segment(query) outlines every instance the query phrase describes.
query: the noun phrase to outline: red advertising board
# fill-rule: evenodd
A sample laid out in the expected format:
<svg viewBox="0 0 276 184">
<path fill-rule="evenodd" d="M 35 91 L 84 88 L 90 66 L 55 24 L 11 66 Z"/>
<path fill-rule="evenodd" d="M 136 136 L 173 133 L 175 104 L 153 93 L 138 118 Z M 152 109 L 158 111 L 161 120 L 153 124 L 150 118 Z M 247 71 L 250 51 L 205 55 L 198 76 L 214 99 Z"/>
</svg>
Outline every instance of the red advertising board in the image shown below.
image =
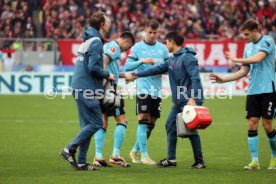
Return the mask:
<svg viewBox="0 0 276 184">
<path fill-rule="evenodd" d="M 238 57 L 242 57 L 243 55 L 243 50 L 246 43 L 245 42 L 237 41 L 236 42 L 232 41 L 217 42 L 213 41 L 212 42 L 208 41 L 186 41 L 185 46 L 193 47 L 197 52 L 196 56 L 199 62 L 200 67 L 201 66 L 229 66 L 230 62 L 226 59 L 224 55 L 224 51 L 229 51 L 238 56 Z M 63 65 L 74 65 L 77 55 L 77 50 L 81 43 L 81 41 L 65 40 L 59 40 L 58 43 L 59 49 L 61 53 L 61 56 Z M 126 55 L 124 55 L 123 60 L 125 59 Z M 124 62 L 121 63 L 124 64 Z"/>
<path fill-rule="evenodd" d="M 77 55 L 77 50 L 81 43 L 81 41 L 69 40 L 59 40 L 58 43 L 59 50 L 61 55 L 62 63 L 64 65 L 74 65 L 76 61 Z"/>
</svg>

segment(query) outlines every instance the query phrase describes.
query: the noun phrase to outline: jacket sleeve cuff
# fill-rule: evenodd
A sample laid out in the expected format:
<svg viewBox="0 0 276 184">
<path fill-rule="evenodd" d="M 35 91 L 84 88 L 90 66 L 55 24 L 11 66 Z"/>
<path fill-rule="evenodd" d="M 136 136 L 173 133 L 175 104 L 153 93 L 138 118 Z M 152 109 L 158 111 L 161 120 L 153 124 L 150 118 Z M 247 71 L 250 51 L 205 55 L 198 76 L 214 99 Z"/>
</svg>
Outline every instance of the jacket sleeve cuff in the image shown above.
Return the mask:
<svg viewBox="0 0 276 184">
<path fill-rule="evenodd" d="M 105 71 L 104 74 L 104 78 L 108 79 L 110 74 L 109 72 Z"/>
<path fill-rule="evenodd" d="M 130 74 L 133 74 L 131 75 L 138 77 L 142 77 L 138 74 L 140 73 L 134 72 Z"/>
</svg>

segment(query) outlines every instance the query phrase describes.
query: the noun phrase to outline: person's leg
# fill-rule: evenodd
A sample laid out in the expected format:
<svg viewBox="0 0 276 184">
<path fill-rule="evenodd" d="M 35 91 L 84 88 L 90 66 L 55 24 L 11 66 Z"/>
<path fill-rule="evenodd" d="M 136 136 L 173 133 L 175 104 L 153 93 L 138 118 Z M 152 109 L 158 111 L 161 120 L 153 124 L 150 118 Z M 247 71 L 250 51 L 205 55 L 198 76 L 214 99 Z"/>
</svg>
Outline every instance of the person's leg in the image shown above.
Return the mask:
<svg viewBox="0 0 276 184">
<path fill-rule="evenodd" d="M 258 117 L 252 117 L 248 119 L 248 144 L 251 157 L 251 161 L 248 166 L 245 166 L 244 169 L 259 169 L 258 151 L 258 130 L 257 132 L 259 119 Z"/>
<path fill-rule="evenodd" d="M 262 121 L 263 125 L 263 126 L 267 134 L 268 140 L 271 150 L 271 159 L 268 169 L 276 169 L 276 133 L 275 129 L 273 129 L 272 123 L 272 119 L 265 119 L 264 117 Z"/>
<path fill-rule="evenodd" d="M 177 114 L 181 112 L 181 110 L 177 107 L 174 105 L 171 109 L 171 110 L 166 122 L 167 141 L 167 148 L 168 153 L 167 158 L 163 159 L 156 164 L 160 167 L 176 167 L 177 163 L 176 162 L 176 147 L 177 141 L 176 118 Z"/>
<path fill-rule="evenodd" d="M 120 150 L 122 145 L 124 141 L 125 134 L 127 126 L 127 121 L 125 115 L 126 114 L 123 114 L 116 117 L 116 119 L 117 124 L 116 128 L 114 132 L 114 143 L 112 157 L 120 157 Z"/>
<path fill-rule="evenodd" d="M 258 156 L 258 124 L 261 114 L 261 96 L 259 95 L 248 95 L 246 101 L 246 108 L 247 114 L 246 118 L 248 119 L 248 145 L 251 158 L 251 162 L 246 166 L 244 166 L 244 169 L 251 170 L 260 169 L 259 161 Z"/>
<path fill-rule="evenodd" d="M 136 140 L 135 144 L 130 153 L 130 157 L 133 163 L 140 163 L 140 161 L 137 155 L 137 152 L 140 151 L 141 153 L 141 157 L 148 157 L 147 148 L 147 132 L 150 115 L 149 113 L 140 113 L 138 116 L 138 125 L 136 133 Z"/>
<path fill-rule="evenodd" d="M 62 150 L 60 156 L 70 163 L 75 169 L 80 170 L 80 168 L 76 162 L 75 158 L 75 154 L 77 150 L 78 146 L 80 146 L 79 161 L 79 163 L 83 163 L 85 166 L 86 162 L 86 156 L 88 148 L 90 143 L 91 137 L 102 125 L 102 123 L 100 105 L 99 101 L 96 99 L 92 99 L 88 100 L 83 97 L 81 93 L 77 94 L 77 98 L 75 97 L 76 93 L 72 94 L 74 95 L 77 105 L 80 117 L 80 122 L 81 130 L 80 132 L 67 147 Z M 92 112 L 89 110 L 92 109 Z"/>
<path fill-rule="evenodd" d="M 124 167 L 129 167 L 130 165 L 125 161 L 123 157 L 120 156 L 120 150 L 123 143 L 124 142 L 125 134 L 127 126 L 127 120 L 125 115 L 124 106 L 124 102 L 122 98 L 120 107 L 116 109 L 115 119 L 116 119 L 117 124 L 116 128 L 114 132 L 114 143 L 112 155 L 109 160 L 109 162 L 115 165 L 121 166 Z"/>
<path fill-rule="evenodd" d="M 177 160 L 176 159 L 176 147 L 177 141 L 176 118 L 177 114 L 180 113 L 180 109 L 176 106 L 174 105 L 171 109 L 171 110 L 166 122 L 167 142 L 168 148 L 168 154 L 167 159 L 173 161 Z"/>
<path fill-rule="evenodd" d="M 147 123 L 146 136 L 146 140 L 147 142 L 149 138 L 155 125 L 156 120 L 160 117 L 161 105 L 161 98 L 156 97 L 152 96 L 148 96 L 144 104 L 144 107 L 147 107 L 147 111 L 150 112 L 150 117 L 146 117 L 147 118 L 149 118 L 148 125 Z M 142 148 L 141 151 L 141 162 L 147 164 L 156 164 L 156 162 L 151 159 L 148 155 L 143 155 Z M 141 119 L 145 117 L 140 117 Z M 139 146 L 140 148 L 140 143 Z M 143 109 L 143 106 L 142 107 Z"/>
<path fill-rule="evenodd" d="M 206 168 L 206 165 L 204 161 L 202 152 L 201 141 L 199 133 L 197 132 L 198 133 L 189 136 L 190 144 L 191 142 L 194 157 L 194 161 L 195 161 L 193 165 L 190 167 L 193 168 L 197 169 Z M 198 106 L 200 106 L 203 104 L 201 103 L 197 103 Z"/>
<path fill-rule="evenodd" d="M 274 128 L 273 130 L 273 118 L 275 118 L 276 116 L 276 93 L 272 93 L 268 94 L 263 94 L 262 97 L 262 124 L 264 129 L 267 134 L 268 140 L 271 150 L 271 160 L 268 169 L 276 169 L 276 132 Z"/>
<path fill-rule="evenodd" d="M 271 149 L 272 157 L 276 157 L 276 133 L 275 129 L 273 129 L 272 121 L 273 123 L 272 119 L 267 119 L 263 118 L 262 121 L 263 127 L 264 129 L 267 134 L 268 139 L 269 143 Z"/>
<path fill-rule="evenodd" d="M 80 144 L 79 148 L 78 157 L 78 164 L 85 164 L 86 162 L 86 158 L 87 150 L 88 150 L 91 139 L 91 137 L 90 137 L 81 144 Z M 78 105 L 78 110 L 79 108 L 78 112 L 79 116 L 80 127 L 81 131 L 87 124 L 88 122 L 89 121 L 85 119 L 85 115 L 83 111 L 80 109 L 84 109 L 80 107 L 82 106 Z"/>
<path fill-rule="evenodd" d="M 162 102 L 161 98 L 157 97 L 151 97 L 151 104 L 152 104 L 150 108 L 150 121 L 148 125 L 147 133 L 147 137 L 149 140 L 149 136 L 150 137 L 153 130 L 155 126 L 155 124 L 158 118 L 160 118 L 161 110 L 161 102 Z"/>
<path fill-rule="evenodd" d="M 138 122 L 139 120 L 137 131 L 137 140 L 138 146 L 136 143 L 130 153 L 130 156 L 133 163 L 139 163 L 137 155 L 137 151 L 140 150 L 141 154 L 141 162 L 145 164 L 155 164 L 155 162 L 151 160 L 149 156 L 148 157 L 147 146 L 147 137 L 148 125 L 150 121 L 151 100 L 151 97 L 148 95 L 142 94 L 139 95 L 138 94 L 136 98 L 137 102 L 137 106 Z"/>
<path fill-rule="evenodd" d="M 147 132 L 150 116 L 150 114 L 148 113 L 140 113 L 138 116 L 139 121 L 137 131 L 137 140 L 141 154 L 141 157 L 146 157 L 148 156 L 147 147 Z"/>
<path fill-rule="evenodd" d="M 98 130 L 95 134 L 95 159 L 98 159 L 103 160 L 104 158 L 102 153 L 103 151 L 105 135 L 108 125 L 108 118 L 107 113 L 103 113 L 103 124 L 102 128 Z"/>
<path fill-rule="evenodd" d="M 195 163 L 202 162 L 204 162 L 202 152 L 201 143 L 200 136 L 197 132 L 196 134 L 191 135 L 190 134 L 189 139 L 191 143 L 194 157 Z"/>
<path fill-rule="evenodd" d="M 83 155 L 84 153 L 83 157 L 81 154 L 81 158 L 86 158 L 86 155 L 90 143 L 91 142 L 87 140 L 92 138 L 90 137 L 102 127 L 102 113 L 100 107 L 100 102 L 96 99 L 91 99 L 84 102 L 85 103 L 85 107 L 83 105 L 80 107 L 84 107 L 84 108 L 78 109 L 81 110 L 85 117 L 84 119 L 88 122 L 81 130 L 80 132 L 68 146 L 68 150 L 75 152 L 76 152 L 77 147 L 84 143 L 87 145 L 82 148 Z M 77 100 L 77 103 L 83 103 L 83 100 Z M 81 161 L 84 162 L 84 160 Z"/>
<path fill-rule="evenodd" d="M 144 125 L 146 122 L 147 126 L 149 121 L 150 123 L 150 102 L 149 95 L 145 94 L 138 94 L 136 97 L 136 114 L 138 117 L 138 125 L 137 132 L 139 127 L 140 122 L 142 122 Z M 134 153 L 136 154 L 140 149 L 138 141 L 138 137 L 130 153 Z M 130 157 L 132 157 L 131 154 Z"/>
<path fill-rule="evenodd" d="M 156 118 L 154 117 L 150 117 L 150 121 L 147 128 L 147 139 L 149 139 L 151 135 L 151 133 L 155 126 Z M 137 140 L 132 150 L 134 152 L 138 152 L 140 150 L 139 147 L 138 141 Z"/>
</svg>

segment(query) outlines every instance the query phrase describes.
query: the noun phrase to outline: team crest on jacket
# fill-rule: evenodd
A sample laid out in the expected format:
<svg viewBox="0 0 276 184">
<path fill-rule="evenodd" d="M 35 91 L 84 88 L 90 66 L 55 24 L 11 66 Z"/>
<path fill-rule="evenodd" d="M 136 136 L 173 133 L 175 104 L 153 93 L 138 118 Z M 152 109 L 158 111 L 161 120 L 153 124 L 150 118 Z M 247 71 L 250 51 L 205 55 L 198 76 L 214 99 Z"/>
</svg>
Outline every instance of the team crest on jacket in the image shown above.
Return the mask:
<svg viewBox="0 0 276 184">
<path fill-rule="evenodd" d="M 116 52 L 116 48 L 115 47 L 112 47 L 109 49 L 110 51 L 111 52 L 114 54 Z"/>
</svg>

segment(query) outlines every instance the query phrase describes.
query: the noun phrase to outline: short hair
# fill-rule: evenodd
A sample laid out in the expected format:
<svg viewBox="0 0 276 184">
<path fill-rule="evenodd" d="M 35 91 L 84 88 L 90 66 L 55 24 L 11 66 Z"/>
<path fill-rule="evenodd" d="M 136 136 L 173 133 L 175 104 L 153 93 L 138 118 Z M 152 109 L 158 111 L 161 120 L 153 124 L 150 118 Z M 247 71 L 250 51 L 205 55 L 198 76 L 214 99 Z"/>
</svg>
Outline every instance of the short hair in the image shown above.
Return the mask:
<svg viewBox="0 0 276 184">
<path fill-rule="evenodd" d="M 184 42 L 184 37 L 181 35 L 176 31 L 172 31 L 172 32 L 167 33 L 165 39 L 167 40 L 171 40 L 175 42 L 177 44 L 175 45 L 182 46 Z"/>
<path fill-rule="evenodd" d="M 89 20 L 89 25 L 99 31 L 101 27 L 102 23 L 105 23 L 105 18 L 106 14 L 103 12 L 97 12 L 93 14 L 92 15 Z"/>
<path fill-rule="evenodd" d="M 134 45 L 135 41 L 135 39 L 134 35 L 130 32 L 126 31 L 128 32 L 123 32 L 120 36 L 120 38 L 126 39 L 130 39 Z"/>
<path fill-rule="evenodd" d="M 159 22 L 155 19 L 150 19 L 146 22 L 145 27 L 149 27 L 153 29 L 154 30 L 158 29 L 159 27 Z"/>
<path fill-rule="evenodd" d="M 252 31 L 256 29 L 259 30 L 259 24 L 257 20 L 251 18 L 244 22 L 240 29 L 242 31 L 247 30 Z"/>
</svg>

